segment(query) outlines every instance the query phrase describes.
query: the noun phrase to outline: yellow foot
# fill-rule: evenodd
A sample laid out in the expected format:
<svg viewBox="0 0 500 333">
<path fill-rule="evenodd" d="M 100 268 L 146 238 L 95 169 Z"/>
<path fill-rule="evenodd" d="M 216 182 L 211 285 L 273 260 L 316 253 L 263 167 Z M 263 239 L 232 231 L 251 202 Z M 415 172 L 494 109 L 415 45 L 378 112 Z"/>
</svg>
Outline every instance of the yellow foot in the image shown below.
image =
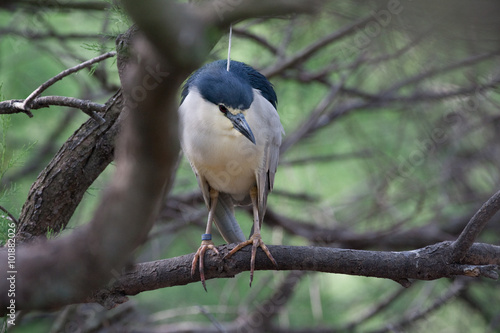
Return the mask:
<svg viewBox="0 0 500 333">
<path fill-rule="evenodd" d="M 213 250 L 215 253 L 219 254 L 219 253 L 213 242 L 210 240 L 203 240 L 199 248 L 195 254 L 192 263 L 191 272 L 191 276 L 195 276 L 194 275 L 196 271 L 196 267 L 199 260 L 199 265 L 200 279 L 205 290 L 206 292 L 207 290 L 205 281 L 204 268 L 204 256 L 206 251 L 209 250 Z"/>
<path fill-rule="evenodd" d="M 235 253 L 248 245 L 252 245 L 251 261 L 250 266 L 251 269 L 250 274 L 250 287 L 253 280 L 255 261 L 256 253 L 258 247 L 261 247 L 275 267 L 278 268 L 277 263 L 270 252 L 267 247 L 262 240 L 260 234 L 253 234 L 250 239 L 239 244 L 226 255 L 223 259 L 228 259 Z"/>
</svg>

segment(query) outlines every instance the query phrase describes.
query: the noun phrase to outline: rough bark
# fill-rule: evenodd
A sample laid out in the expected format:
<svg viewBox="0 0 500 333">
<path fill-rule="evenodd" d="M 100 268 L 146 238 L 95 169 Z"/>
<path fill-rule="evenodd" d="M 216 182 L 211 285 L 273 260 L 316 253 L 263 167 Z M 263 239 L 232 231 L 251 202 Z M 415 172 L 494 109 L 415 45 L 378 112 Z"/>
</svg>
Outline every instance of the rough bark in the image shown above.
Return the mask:
<svg viewBox="0 0 500 333">
<path fill-rule="evenodd" d="M 450 261 L 453 253 L 452 242 L 442 242 L 416 250 L 396 252 L 370 251 L 308 246 L 268 246 L 278 264 L 280 270 L 299 270 L 343 274 L 391 279 L 407 287 L 411 284 L 410 279 L 429 280 L 459 276 L 498 278 L 496 270 L 500 262 L 500 247 L 487 244 L 475 243 L 460 265 Z M 187 284 L 199 281 L 199 275 L 191 276 L 190 270 L 193 254 L 173 258 L 137 264 L 126 270 L 107 288 L 98 291 L 88 301 L 98 302 L 107 307 L 112 307 L 127 300 L 126 295 L 135 295 L 144 291 Z M 235 245 L 218 246 L 219 256 L 210 251 L 205 258 L 205 279 L 233 277 L 242 272 L 250 270 L 250 248 L 245 248 L 238 252 L 229 260 L 222 259 Z M 274 266 L 262 251 L 258 251 L 254 270 L 273 270 Z"/>
<path fill-rule="evenodd" d="M 105 123 L 100 123 L 93 119 L 88 119 L 64 144 L 32 185 L 20 215 L 17 231 L 16 241 L 29 241 L 44 234 L 49 230 L 59 231 L 65 228 L 88 188 L 95 180 L 114 159 L 115 141 L 121 125 L 122 113 L 124 105 L 122 91 L 120 90 L 106 102 L 106 111 L 101 115 Z M 117 65 L 120 78 L 124 79 L 127 64 L 130 59 L 130 48 L 133 36 L 137 33 L 138 29 L 133 26 L 117 38 Z"/>
<path fill-rule="evenodd" d="M 115 138 L 118 132 L 119 124 L 118 120 L 123 106 L 122 96 L 119 91 L 107 103 L 106 112 L 102 115 L 105 120 L 105 124 L 99 124 L 93 119 L 89 119 L 68 139 L 48 165 L 40 174 L 32 186 L 22 210 L 17 229 L 17 241 L 30 240 L 37 236 L 43 235 L 49 230 L 59 231 L 65 228 L 87 189 L 110 163 L 113 159 Z"/>
</svg>

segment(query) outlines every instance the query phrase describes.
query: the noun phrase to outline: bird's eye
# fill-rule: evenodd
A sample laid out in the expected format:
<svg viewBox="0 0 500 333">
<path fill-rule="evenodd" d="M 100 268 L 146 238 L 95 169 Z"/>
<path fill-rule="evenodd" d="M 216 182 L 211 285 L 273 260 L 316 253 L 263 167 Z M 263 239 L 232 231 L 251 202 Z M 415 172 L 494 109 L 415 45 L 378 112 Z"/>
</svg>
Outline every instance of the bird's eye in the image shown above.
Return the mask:
<svg viewBox="0 0 500 333">
<path fill-rule="evenodd" d="M 228 110 L 225 106 L 221 104 L 220 106 L 219 104 L 219 109 L 222 113 L 226 114 L 228 111 Z"/>
</svg>

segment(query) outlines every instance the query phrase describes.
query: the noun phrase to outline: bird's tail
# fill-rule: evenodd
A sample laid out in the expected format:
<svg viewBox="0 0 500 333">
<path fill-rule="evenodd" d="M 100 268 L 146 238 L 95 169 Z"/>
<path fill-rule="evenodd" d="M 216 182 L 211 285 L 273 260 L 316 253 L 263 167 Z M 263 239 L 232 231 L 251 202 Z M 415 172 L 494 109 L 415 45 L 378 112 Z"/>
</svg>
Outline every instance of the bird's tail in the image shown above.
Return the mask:
<svg viewBox="0 0 500 333">
<path fill-rule="evenodd" d="M 228 244 L 233 243 L 240 243 L 246 240 L 246 239 L 235 217 L 234 212 L 234 205 L 232 199 L 229 194 L 223 193 L 219 193 L 217 204 L 215 211 L 215 224 L 223 238 L 225 239 Z"/>
</svg>

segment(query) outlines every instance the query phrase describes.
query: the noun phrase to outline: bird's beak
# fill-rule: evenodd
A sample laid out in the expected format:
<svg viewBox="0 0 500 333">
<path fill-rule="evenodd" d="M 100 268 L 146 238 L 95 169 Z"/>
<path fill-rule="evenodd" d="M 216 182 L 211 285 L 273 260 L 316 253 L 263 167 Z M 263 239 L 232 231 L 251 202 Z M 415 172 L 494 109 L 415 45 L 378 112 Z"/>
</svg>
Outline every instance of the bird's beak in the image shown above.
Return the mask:
<svg viewBox="0 0 500 333">
<path fill-rule="evenodd" d="M 252 131 L 245 118 L 243 114 L 239 113 L 235 115 L 230 112 L 227 112 L 226 116 L 232 123 L 234 128 L 237 130 L 247 138 L 253 143 L 256 144 L 256 142 Z"/>
</svg>

